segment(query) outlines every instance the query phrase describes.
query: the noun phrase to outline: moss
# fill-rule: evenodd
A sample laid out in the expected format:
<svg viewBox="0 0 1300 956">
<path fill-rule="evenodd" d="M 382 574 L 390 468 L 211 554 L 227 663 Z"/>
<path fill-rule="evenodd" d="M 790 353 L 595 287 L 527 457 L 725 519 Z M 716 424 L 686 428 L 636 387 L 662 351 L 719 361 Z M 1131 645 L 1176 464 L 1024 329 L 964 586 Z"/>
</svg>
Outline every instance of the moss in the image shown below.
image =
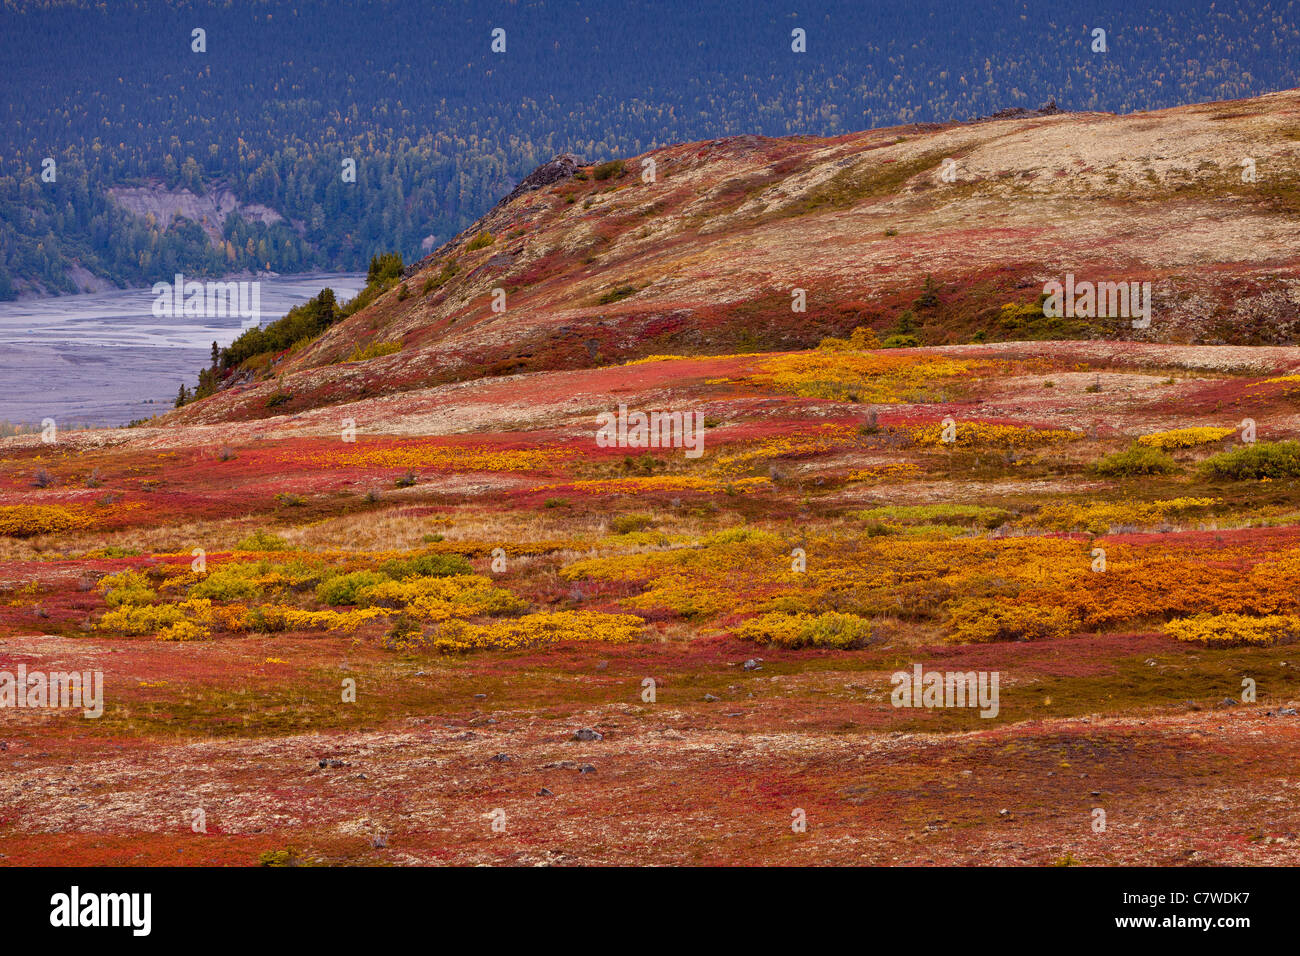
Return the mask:
<svg viewBox="0 0 1300 956">
<path fill-rule="evenodd" d="M 927 152 L 909 160 L 882 162 L 872 156 L 838 173 L 826 182 L 814 187 L 802 199 L 783 210 L 782 215 L 797 216 L 819 211 L 849 208 L 867 200 L 896 193 L 907 181 L 925 171 L 937 168 L 946 154 L 942 152 Z"/>
<path fill-rule="evenodd" d="M 599 296 L 596 300 L 598 304 L 605 305 L 620 301 L 633 295 L 637 292 L 636 287 L 631 285 L 622 285 L 608 291 Z"/>
</svg>

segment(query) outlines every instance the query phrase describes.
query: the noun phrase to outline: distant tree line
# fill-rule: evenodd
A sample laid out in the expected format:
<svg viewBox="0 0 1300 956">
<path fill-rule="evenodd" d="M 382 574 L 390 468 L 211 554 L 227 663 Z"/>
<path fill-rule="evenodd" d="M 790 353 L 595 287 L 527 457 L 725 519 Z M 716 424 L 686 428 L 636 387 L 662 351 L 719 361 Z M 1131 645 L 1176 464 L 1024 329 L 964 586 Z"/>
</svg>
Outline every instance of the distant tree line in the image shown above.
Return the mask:
<svg viewBox="0 0 1300 956">
<path fill-rule="evenodd" d="M 70 292 L 72 263 L 117 283 L 145 285 L 176 272 L 206 276 L 248 269 L 357 269 L 385 249 L 416 259 L 428 237 L 437 244 L 472 223 L 534 166 L 565 150 L 603 161 L 668 143 L 745 133 L 831 135 L 880 125 L 973 118 L 1010 106 L 1035 107 L 1054 96 L 1063 109 L 1130 110 L 1252 95 L 1294 85 L 1300 58 L 1297 0 L 1226 0 L 1196 6 L 1177 0 L 1084 0 L 1052 10 L 1012 0 L 975 4 L 830 0 L 796 16 L 779 0 L 681 5 L 669 16 L 638 0 L 534 0 L 519 4 L 456 0 L 363 4 L 341 0 L 255 0 L 234 4 L 195 0 L 49 0 L 0 3 L 0 69 L 7 91 L 0 109 L 0 298 L 12 298 L 19 278 Z M 110 187 L 152 182 L 201 193 L 219 184 L 286 217 L 274 225 L 232 216 L 215 245 L 193 221 L 153 222 L 127 214 L 106 195 Z M 490 29 L 506 29 L 506 53 L 490 52 Z M 1092 29 L 1106 29 L 1108 52 L 1092 53 Z M 791 52 L 793 28 L 807 31 L 807 53 Z M 206 53 L 192 51 L 192 30 L 205 30 Z M 56 160 L 57 180 L 41 181 L 45 158 Z M 355 183 L 344 179 L 344 160 L 355 161 Z"/>
</svg>

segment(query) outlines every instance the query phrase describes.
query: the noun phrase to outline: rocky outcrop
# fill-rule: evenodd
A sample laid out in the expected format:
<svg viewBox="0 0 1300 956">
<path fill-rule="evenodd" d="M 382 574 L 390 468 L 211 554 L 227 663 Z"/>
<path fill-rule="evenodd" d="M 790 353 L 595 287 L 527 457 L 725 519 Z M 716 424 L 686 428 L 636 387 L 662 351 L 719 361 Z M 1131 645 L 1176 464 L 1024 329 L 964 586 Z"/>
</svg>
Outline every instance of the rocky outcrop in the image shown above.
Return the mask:
<svg viewBox="0 0 1300 956">
<path fill-rule="evenodd" d="M 507 205 L 520 196 L 573 177 L 583 164 L 580 158 L 570 153 L 563 153 L 540 166 L 523 178 L 513 190 L 493 207 L 494 212 Z M 420 260 L 406 267 L 403 272 L 403 277 L 408 278 L 442 256 L 448 250 L 455 247 L 479 230 L 478 223 L 458 234 Z"/>
</svg>

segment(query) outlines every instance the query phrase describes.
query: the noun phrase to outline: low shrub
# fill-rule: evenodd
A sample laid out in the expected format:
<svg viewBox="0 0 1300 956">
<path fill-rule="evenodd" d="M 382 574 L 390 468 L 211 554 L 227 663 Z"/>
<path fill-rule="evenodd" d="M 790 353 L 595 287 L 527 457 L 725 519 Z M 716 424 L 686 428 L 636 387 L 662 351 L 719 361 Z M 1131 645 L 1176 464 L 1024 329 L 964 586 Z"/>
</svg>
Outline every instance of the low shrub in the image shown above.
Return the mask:
<svg viewBox="0 0 1300 956">
<path fill-rule="evenodd" d="M 1300 442 L 1294 441 L 1255 443 L 1207 458 L 1200 466 L 1202 473 L 1209 477 L 1224 479 L 1276 479 L 1300 477 Z"/>
<path fill-rule="evenodd" d="M 632 533 L 646 529 L 654 523 L 654 519 L 651 515 L 640 513 L 616 516 L 612 519 L 609 526 L 612 533 L 620 535 Z"/>
<path fill-rule="evenodd" d="M 1158 448 L 1152 447 L 1134 447 L 1104 457 L 1093 464 L 1092 471 L 1101 477 L 1125 477 L 1168 474 L 1176 470 L 1177 464 L 1173 459 Z"/>
<path fill-rule="evenodd" d="M 244 551 L 275 551 L 288 549 L 289 545 L 284 539 L 263 529 L 258 529 L 235 544 L 235 550 Z"/>
<path fill-rule="evenodd" d="M 363 588 L 379 584 L 385 580 L 385 576 L 377 572 L 364 570 L 345 574 L 340 574 L 322 581 L 316 588 L 316 599 L 322 603 L 333 606 L 354 605 L 358 603 L 357 598 L 358 592 Z"/>
<path fill-rule="evenodd" d="M 1145 434 L 1138 438 L 1138 445 L 1155 448 L 1164 451 L 1187 448 L 1217 442 L 1235 434 L 1236 429 L 1232 427 L 1192 427 Z"/>
<path fill-rule="evenodd" d="M 980 643 L 1017 640 L 1024 641 L 1066 637 L 1077 629 L 1078 622 L 1068 609 L 986 598 L 972 598 L 950 603 L 948 607 L 950 635 L 953 641 L 963 643 Z"/>
<path fill-rule="evenodd" d="M 1216 615 L 1206 614 L 1170 621 L 1163 628 L 1165 634 L 1180 641 L 1210 646 L 1270 645 L 1279 642 L 1290 642 L 1300 638 L 1300 618 L 1293 615 L 1270 615 L 1255 617 L 1230 613 Z"/>
<path fill-rule="evenodd" d="M 871 625 L 869 620 L 854 615 L 835 612 L 807 614 L 768 613 L 744 622 L 735 632 L 737 637 L 763 644 L 771 644 L 789 648 L 795 648 L 811 646 L 844 649 L 864 646 L 871 638 Z"/>
<path fill-rule="evenodd" d="M 430 577 L 446 577 L 473 573 L 472 567 L 467 559 L 457 554 L 435 554 L 418 555 L 408 558 L 388 560 L 379 565 L 377 570 L 384 575 L 395 580 L 414 575 Z"/>
</svg>

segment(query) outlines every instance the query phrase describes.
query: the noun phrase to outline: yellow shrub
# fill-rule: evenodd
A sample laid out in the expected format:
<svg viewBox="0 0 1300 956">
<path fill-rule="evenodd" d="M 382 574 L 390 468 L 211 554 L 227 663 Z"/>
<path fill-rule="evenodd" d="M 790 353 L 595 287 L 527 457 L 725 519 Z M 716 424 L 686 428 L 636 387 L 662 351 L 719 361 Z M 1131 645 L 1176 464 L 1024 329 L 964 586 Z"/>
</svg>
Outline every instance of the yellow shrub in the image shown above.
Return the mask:
<svg viewBox="0 0 1300 956">
<path fill-rule="evenodd" d="M 505 613 L 522 609 L 526 604 L 509 591 L 495 586 L 482 575 L 455 575 L 447 577 L 413 576 L 400 581 L 387 581 L 361 588 L 358 592 L 358 603 L 363 606 L 388 605 L 404 607 L 418 617 L 441 619 L 450 616 L 466 617 L 478 615 Z"/>
<path fill-rule="evenodd" d="M 545 486 L 545 490 L 565 488 L 603 493 L 627 493 L 632 494 L 648 491 L 698 491 L 711 493 L 731 490 L 742 493 L 772 484 L 768 477 L 753 477 L 729 480 L 689 475 L 655 475 L 653 476 L 582 480 Z"/>
<path fill-rule="evenodd" d="M 157 600 L 157 596 L 146 577 L 141 572 L 126 570 L 106 576 L 99 581 L 97 587 L 104 594 L 106 603 L 111 606 L 151 604 Z"/>
<path fill-rule="evenodd" d="M 1083 437 L 1082 433 L 1059 429 L 1036 429 L 1015 425 L 957 421 L 950 442 L 943 442 L 945 428 L 941 422 L 919 426 L 912 426 L 907 429 L 916 444 L 939 447 L 1022 447 L 1078 440 Z"/>
<path fill-rule="evenodd" d="M 458 620 L 450 620 L 438 625 L 435 632 L 427 637 L 412 636 L 407 643 L 413 647 L 427 647 L 442 653 L 453 653 L 485 649 L 517 649 L 565 641 L 595 641 L 609 643 L 628 643 L 641 636 L 644 621 L 640 617 L 588 611 L 565 611 L 533 614 L 525 617 L 473 624 Z"/>
<path fill-rule="evenodd" d="M 307 462 L 326 467 L 422 468 L 455 471 L 519 472 L 546 468 L 574 456 L 576 452 L 566 449 L 498 449 L 485 445 L 464 445 L 423 443 L 378 447 L 359 446 L 355 451 L 342 451 L 310 457 Z"/>
<path fill-rule="evenodd" d="M 1033 640 L 1066 637 L 1077 629 L 1079 621 L 1065 608 L 1016 603 L 990 598 L 975 598 L 957 601 L 949 604 L 950 634 L 952 641 L 963 643 L 979 643 L 1012 640 Z"/>
<path fill-rule="evenodd" d="M 840 648 L 849 648 L 864 645 L 870 637 L 871 627 L 869 620 L 853 615 L 830 612 L 817 615 L 804 613 L 793 614 L 771 613 L 744 622 L 735 632 L 737 637 L 763 644 L 771 644 L 792 648 L 808 646 Z"/>
<path fill-rule="evenodd" d="M 174 604 L 123 604 L 106 612 L 96 627 L 101 630 L 116 631 L 130 635 L 140 635 L 157 632 L 163 629 L 182 622 L 190 622 L 205 630 L 211 627 L 217 618 L 218 609 L 214 609 L 210 601 L 205 599 L 196 599 Z"/>
<path fill-rule="evenodd" d="M 88 528 L 94 523 L 94 517 L 81 507 L 52 505 L 0 505 L 0 536 L 22 537 Z"/>
<path fill-rule="evenodd" d="M 1165 451 L 1191 447 L 1216 442 L 1235 434 L 1236 429 L 1232 427 L 1191 427 L 1147 434 L 1138 438 L 1138 444 L 1159 449 Z"/>
<path fill-rule="evenodd" d="M 806 397 L 874 403 L 900 403 L 929 401 L 943 387 L 988 364 L 980 361 L 947 359 L 928 355 L 878 353 L 836 350 L 832 345 L 829 350 L 783 354 L 762 363 L 760 372 L 749 377 L 750 382 Z M 865 335 L 859 339 L 865 345 L 868 340 Z"/>
<path fill-rule="evenodd" d="M 1300 637 L 1300 617 L 1292 615 L 1276 615 L 1255 617 L 1228 613 L 1215 615 L 1206 614 L 1170 621 L 1163 628 L 1165 634 L 1181 641 L 1209 646 L 1269 645 L 1282 641 L 1289 641 Z"/>
<path fill-rule="evenodd" d="M 248 627 L 253 630 L 264 630 L 270 632 L 310 630 L 323 630 L 327 631 L 342 630 L 351 632 L 367 622 L 392 615 L 393 611 L 380 608 L 362 608 L 341 612 L 331 610 L 309 611 L 288 606 L 262 605 L 248 611 Z"/>
<path fill-rule="evenodd" d="M 823 424 L 813 430 L 764 439 L 745 449 L 712 456 L 713 469 L 722 474 L 733 473 L 760 460 L 780 457 L 826 453 L 838 447 L 855 445 L 859 440 L 856 430 L 849 426 Z"/>
<path fill-rule="evenodd" d="M 187 641 L 202 640 L 211 636 L 210 631 L 190 621 L 180 621 L 159 630 L 156 636 L 157 640 L 172 641 Z"/>
<path fill-rule="evenodd" d="M 1203 509 L 1219 503 L 1219 498 L 1184 498 L 1180 498 L 1143 502 L 1117 502 L 1067 503 L 1045 506 L 1034 516 L 1023 523 L 1050 530 L 1067 531 L 1082 530 L 1100 534 L 1115 526 L 1160 524 L 1172 517 Z"/>
<path fill-rule="evenodd" d="M 907 480 L 919 477 L 922 472 L 918 466 L 908 463 L 897 463 L 852 471 L 846 478 L 850 481 L 868 481 Z"/>
</svg>

